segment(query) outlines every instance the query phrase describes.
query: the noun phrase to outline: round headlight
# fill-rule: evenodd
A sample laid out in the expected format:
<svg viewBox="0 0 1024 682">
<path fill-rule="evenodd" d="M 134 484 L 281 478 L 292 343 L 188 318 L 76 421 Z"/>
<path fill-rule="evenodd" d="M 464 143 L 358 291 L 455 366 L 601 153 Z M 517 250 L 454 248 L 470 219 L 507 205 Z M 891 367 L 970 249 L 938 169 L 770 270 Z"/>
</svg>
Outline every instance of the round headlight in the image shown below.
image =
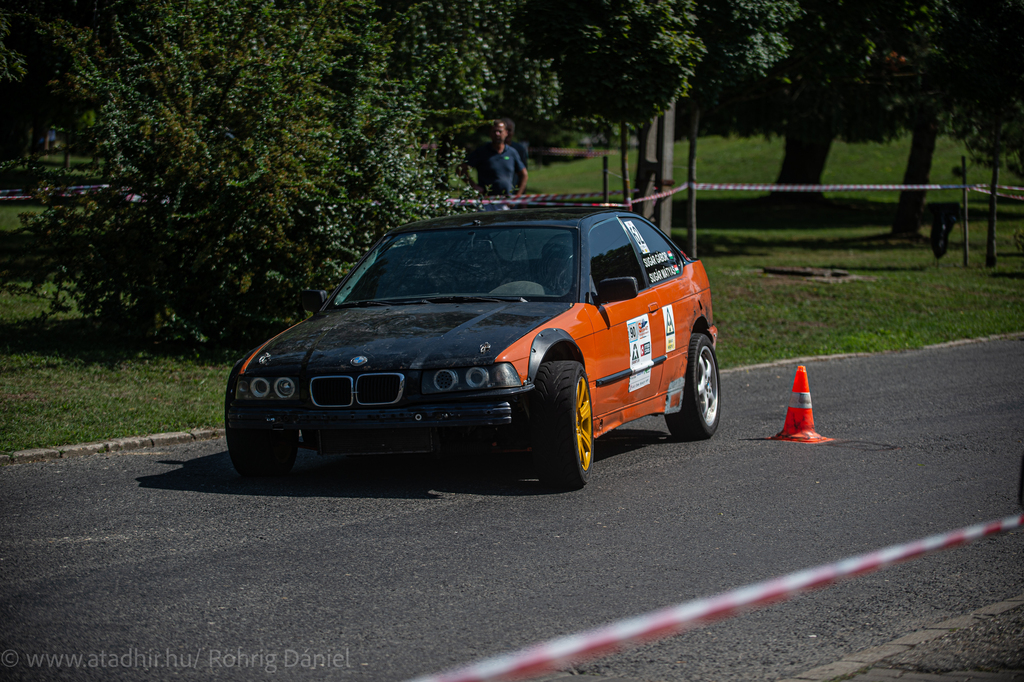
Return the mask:
<svg viewBox="0 0 1024 682">
<path fill-rule="evenodd" d="M 254 397 L 263 399 L 270 393 L 270 385 L 268 380 L 261 377 L 253 379 L 250 383 L 250 390 Z"/>
<path fill-rule="evenodd" d="M 274 383 L 274 391 L 277 396 L 282 399 L 290 399 L 295 396 L 296 388 L 295 382 L 291 378 L 285 377 L 280 377 Z"/>
<path fill-rule="evenodd" d="M 458 376 L 453 370 L 445 369 L 435 373 L 433 380 L 434 387 L 439 391 L 446 391 L 450 390 L 456 386 L 458 382 Z"/>
<path fill-rule="evenodd" d="M 479 367 L 472 367 L 466 374 L 467 384 L 472 388 L 479 388 L 484 387 L 488 383 L 489 375 L 486 369 Z"/>
</svg>

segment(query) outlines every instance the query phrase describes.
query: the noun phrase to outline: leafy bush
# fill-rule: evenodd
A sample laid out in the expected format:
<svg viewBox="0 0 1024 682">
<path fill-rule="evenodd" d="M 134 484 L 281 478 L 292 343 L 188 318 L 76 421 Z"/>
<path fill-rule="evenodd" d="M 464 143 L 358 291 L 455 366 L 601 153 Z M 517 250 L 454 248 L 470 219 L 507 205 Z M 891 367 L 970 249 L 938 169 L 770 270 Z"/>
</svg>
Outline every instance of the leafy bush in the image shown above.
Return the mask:
<svg viewBox="0 0 1024 682">
<path fill-rule="evenodd" d="M 74 56 L 74 67 L 63 91 L 96 104 L 97 121 L 87 132 L 106 189 L 69 200 L 59 195 L 71 178 L 35 165 L 41 183 L 36 193 L 47 209 L 24 226 L 46 250 L 31 284 L 38 289 L 48 280 L 56 284 L 51 295 L 55 308 L 73 302 L 83 313 L 128 334 L 202 341 L 251 342 L 300 318 L 297 293 L 303 288 L 331 288 L 367 246 L 389 227 L 442 212 L 449 170 L 421 146 L 422 114 L 414 87 L 384 78 L 386 50 L 379 27 L 356 4 L 342 0 L 190 0 L 146 0 L 121 7 L 125 14 L 97 33 L 56 25 L 54 35 Z"/>
</svg>

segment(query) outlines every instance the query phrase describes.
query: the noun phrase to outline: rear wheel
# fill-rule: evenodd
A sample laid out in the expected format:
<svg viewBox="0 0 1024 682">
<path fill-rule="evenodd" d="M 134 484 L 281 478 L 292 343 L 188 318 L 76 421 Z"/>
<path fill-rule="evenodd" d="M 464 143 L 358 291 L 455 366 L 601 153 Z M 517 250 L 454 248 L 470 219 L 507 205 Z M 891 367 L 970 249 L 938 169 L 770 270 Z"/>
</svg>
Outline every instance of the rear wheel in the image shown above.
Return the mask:
<svg viewBox="0 0 1024 682">
<path fill-rule="evenodd" d="M 710 439 L 716 431 L 720 420 L 719 375 L 716 355 L 708 337 L 703 334 L 696 333 L 691 336 L 688 351 L 688 359 L 682 405 L 679 412 L 665 415 L 667 426 L 674 437 L 680 440 L 690 441 Z"/>
<path fill-rule="evenodd" d="M 287 474 L 293 466 L 297 455 L 299 431 L 295 430 L 284 430 L 278 431 L 266 430 L 226 428 L 226 436 L 230 458 L 237 472 L 243 476 L 250 477 L 281 476 Z"/>
<path fill-rule="evenodd" d="M 530 404 L 530 432 L 534 463 L 543 484 L 564 489 L 579 489 L 585 485 L 593 462 L 593 438 L 592 405 L 586 373 L 580 363 L 571 361 L 542 362 L 537 374 Z"/>
</svg>

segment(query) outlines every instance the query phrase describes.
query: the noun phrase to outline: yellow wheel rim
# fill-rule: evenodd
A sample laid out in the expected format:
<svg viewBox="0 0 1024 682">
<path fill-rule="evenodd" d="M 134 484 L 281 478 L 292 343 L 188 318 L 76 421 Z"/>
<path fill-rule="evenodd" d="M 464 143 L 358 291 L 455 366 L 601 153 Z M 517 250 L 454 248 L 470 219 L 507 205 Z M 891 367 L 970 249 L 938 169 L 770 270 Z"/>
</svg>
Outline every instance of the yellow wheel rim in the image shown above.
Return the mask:
<svg viewBox="0 0 1024 682">
<path fill-rule="evenodd" d="M 592 414 L 589 390 L 585 377 L 580 377 L 577 385 L 576 408 L 576 426 L 577 448 L 580 464 L 583 471 L 589 470 L 592 458 L 593 444 Z"/>
</svg>

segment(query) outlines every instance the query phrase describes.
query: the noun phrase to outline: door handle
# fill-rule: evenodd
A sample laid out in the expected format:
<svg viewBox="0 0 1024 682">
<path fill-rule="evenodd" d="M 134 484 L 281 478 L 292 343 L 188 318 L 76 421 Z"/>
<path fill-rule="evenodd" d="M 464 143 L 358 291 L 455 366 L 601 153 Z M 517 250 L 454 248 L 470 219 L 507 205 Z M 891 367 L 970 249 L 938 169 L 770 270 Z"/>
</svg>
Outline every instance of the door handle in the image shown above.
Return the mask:
<svg viewBox="0 0 1024 682">
<path fill-rule="evenodd" d="M 648 304 L 648 309 L 649 313 L 653 314 L 657 314 L 657 313 L 660 309 L 660 308 L 659 304 L 653 302 Z"/>
</svg>

